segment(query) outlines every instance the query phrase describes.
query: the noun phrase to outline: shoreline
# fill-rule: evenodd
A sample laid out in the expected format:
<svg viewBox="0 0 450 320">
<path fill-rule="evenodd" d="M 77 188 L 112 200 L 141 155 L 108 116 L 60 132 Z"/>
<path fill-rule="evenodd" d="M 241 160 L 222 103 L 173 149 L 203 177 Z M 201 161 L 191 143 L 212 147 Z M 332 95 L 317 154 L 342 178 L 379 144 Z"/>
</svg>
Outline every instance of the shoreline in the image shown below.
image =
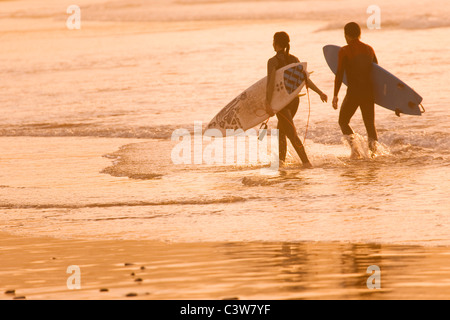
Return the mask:
<svg viewBox="0 0 450 320">
<path fill-rule="evenodd" d="M 44 237 L 26 237 L 0 233 L 1 250 L 0 299 L 63 299 L 145 299 L 172 300 L 271 299 L 275 300 L 298 299 L 447 299 L 450 295 L 450 247 L 436 247 L 328 242 L 279 242 L 275 243 L 253 242 L 166 243 L 157 241 L 119 240 L 66 240 Z M 369 276 L 366 269 L 373 264 L 381 268 L 381 289 L 368 289 L 366 283 Z M 67 281 L 75 272 L 67 273 L 69 266 L 79 266 L 81 289 L 69 289 Z"/>
<path fill-rule="evenodd" d="M 111 300 L 126 299 L 171 300 L 229 300 L 347 299 L 351 300 L 450 299 L 450 229 L 448 193 L 450 189 L 450 130 L 444 93 L 448 91 L 446 78 L 450 65 L 438 55 L 450 45 L 448 34 L 450 24 L 443 0 L 433 3 L 378 1 L 382 14 L 381 29 L 371 29 L 367 4 L 350 1 L 262 1 L 257 4 L 246 1 L 155 0 L 151 1 L 78 0 L 81 16 L 66 12 L 72 2 L 57 0 L 29 1 L 0 1 L 3 45 L 2 72 L 8 80 L 2 83 L 0 137 L 0 300 Z M 238 165 L 238 145 L 191 139 L 185 148 L 176 148 L 188 135 L 171 138 L 178 128 L 192 136 L 218 112 L 246 88 L 266 75 L 267 59 L 273 56 L 272 35 L 277 31 L 286 31 L 290 35 L 291 53 L 306 61 L 314 82 L 327 94 L 333 93 L 334 77 L 323 56 L 324 44 L 346 44 L 343 29 L 347 21 L 357 21 L 363 29 L 361 40 L 374 48 L 381 66 L 423 95 L 426 112 L 421 117 L 397 116 L 386 108 L 375 107 L 379 141 L 390 152 L 374 159 L 350 159 L 350 149 L 343 141 L 337 111 L 313 94 L 303 97 L 292 123 L 302 140 L 314 170 L 303 170 L 290 141 L 286 166 L 270 174 L 261 171 L 262 161 L 251 162 L 249 157 L 260 153 L 244 146 L 249 164 Z M 352 128 L 365 138 L 367 130 L 359 110 L 352 120 Z M 276 117 L 269 121 L 269 130 L 276 127 Z M 342 103 L 345 93 L 343 88 L 338 98 Z"/>
</svg>

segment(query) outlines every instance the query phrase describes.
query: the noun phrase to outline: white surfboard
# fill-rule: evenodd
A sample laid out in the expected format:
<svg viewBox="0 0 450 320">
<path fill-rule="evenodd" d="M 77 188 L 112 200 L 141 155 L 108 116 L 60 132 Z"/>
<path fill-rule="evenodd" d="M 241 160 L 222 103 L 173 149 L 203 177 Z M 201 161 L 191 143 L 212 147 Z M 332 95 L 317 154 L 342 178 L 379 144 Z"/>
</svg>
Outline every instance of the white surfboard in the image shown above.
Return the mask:
<svg viewBox="0 0 450 320">
<path fill-rule="evenodd" d="M 208 135 L 208 129 L 219 129 L 223 136 L 227 136 L 227 130 L 235 130 L 241 129 L 245 131 L 270 118 L 265 109 L 267 77 L 264 77 L 240 94 L 221 110 L 210 122 L 205 130 L 205 135 Z M 275 113 L 279 111 L 289 104 L 298 95 L 305 84 L 305 81 L 309 75 L 307 72 L 307 63 L 293 63 L 277 70 L 275 77 L 275 86 L 272 101 L 272 108 Z"/>
</svg>

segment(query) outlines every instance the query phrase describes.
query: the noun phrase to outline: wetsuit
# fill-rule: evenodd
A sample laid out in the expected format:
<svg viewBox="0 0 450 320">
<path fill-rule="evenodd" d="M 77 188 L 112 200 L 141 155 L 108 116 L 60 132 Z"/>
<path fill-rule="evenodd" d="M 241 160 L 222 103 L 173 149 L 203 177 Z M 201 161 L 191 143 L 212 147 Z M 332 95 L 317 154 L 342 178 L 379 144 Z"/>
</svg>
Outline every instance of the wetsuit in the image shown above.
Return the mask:
<svg viewBox="0 0 450 320">
<path fill-rule="evenodd" d="M 281 162 L 285 161 L 287 150 L 287 143 L 286 136 L 290 140 L 294 148 L 298 154 L 303 164 L 304 163 L 309 163 L 304 147 L 299 137 L 298 137 L 296 129 L 294 125 L 293 118 L 297 111 L 299 104 L 299 99 L 297 96 L 294 100 L 276 114 L 278 121 L 277 129 L 279 130 L 279 158 Z M 277 70 L 289 64 L 299 62 L 298 58 L 292 55 L 290 55 L 286 58 L 284 51 L 280 51 L 268 61 L 268 73 L 269 77 L 274 70 Z"/>
<path fill-rule="evenodd" d="M 350 41 L 348 45 L 341 48 L 339 52 L 338 64 L 338 68 L 336 76 L 336 83 L 341 76 L 342 77 L 345 70 L 348 82 L 348 89 L 340 110 L 339 119 L 339 124 L 344 135 L 351 135 L 354 133 L 349 123 L 357 108 L 360 107 L 363 119 L 368 135 L 369 139 L 374 141 L 378 140 L 375 124 L 373 84 L 371 79 L 372 65 L 373 62 L 378 63 L 375 53 L 372 47 L 363 43 L 358 38 Z M 337 96 L 340 85 L 335 85 L 335 90 L 334 95 Z"/>
</svg>

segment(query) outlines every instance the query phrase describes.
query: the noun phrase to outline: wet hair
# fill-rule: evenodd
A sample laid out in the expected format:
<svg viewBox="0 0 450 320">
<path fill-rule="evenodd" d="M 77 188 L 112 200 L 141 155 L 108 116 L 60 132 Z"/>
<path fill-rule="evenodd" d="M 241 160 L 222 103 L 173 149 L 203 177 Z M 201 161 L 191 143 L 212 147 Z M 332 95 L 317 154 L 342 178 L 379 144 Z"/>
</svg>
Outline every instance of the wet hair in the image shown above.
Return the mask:
<svg viewBox="0 0 450 320">
<path fill-rule="evenodd" d="M 345 35 L 346 35 L 352 38 L 359 38 L 361 34 L 361 30 L 360 26 L 357 23 L 353 22 L 349 22 L 351 23 L 347 23 L 344 28 Z"/>
<path fill-rule="evenodd" d="M 274 35 L 274 42 L 279 46 L 285 50 L 285 54 L 287 58 L 289 56 L 290 44 L 289 45 L 290 40 L 289 35 L 285 32 L 276 32 Z"/>
</svg>

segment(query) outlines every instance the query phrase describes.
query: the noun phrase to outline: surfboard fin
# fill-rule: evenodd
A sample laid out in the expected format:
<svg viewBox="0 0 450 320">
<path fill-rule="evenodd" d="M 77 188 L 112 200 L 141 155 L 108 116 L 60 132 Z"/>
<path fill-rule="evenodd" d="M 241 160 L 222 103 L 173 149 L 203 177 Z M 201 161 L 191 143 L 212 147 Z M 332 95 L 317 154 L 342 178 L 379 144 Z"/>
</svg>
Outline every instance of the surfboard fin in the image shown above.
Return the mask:
<svg viewBox="0 0 450 320">
<path fill-rule="evenodd" d="M 261 142 L 263 140 L 267 133 L 268 126 L 267 125 L 267 120 L 266 122 L 262 123 L 260 127 L 260 131 L 261 131 L 258 138 Z"/>
<path fill-rule="evenodd" d="M 395 111 L 396 116 L 400 117 L 401 110 L 397 108 Z"/>
</svg>

